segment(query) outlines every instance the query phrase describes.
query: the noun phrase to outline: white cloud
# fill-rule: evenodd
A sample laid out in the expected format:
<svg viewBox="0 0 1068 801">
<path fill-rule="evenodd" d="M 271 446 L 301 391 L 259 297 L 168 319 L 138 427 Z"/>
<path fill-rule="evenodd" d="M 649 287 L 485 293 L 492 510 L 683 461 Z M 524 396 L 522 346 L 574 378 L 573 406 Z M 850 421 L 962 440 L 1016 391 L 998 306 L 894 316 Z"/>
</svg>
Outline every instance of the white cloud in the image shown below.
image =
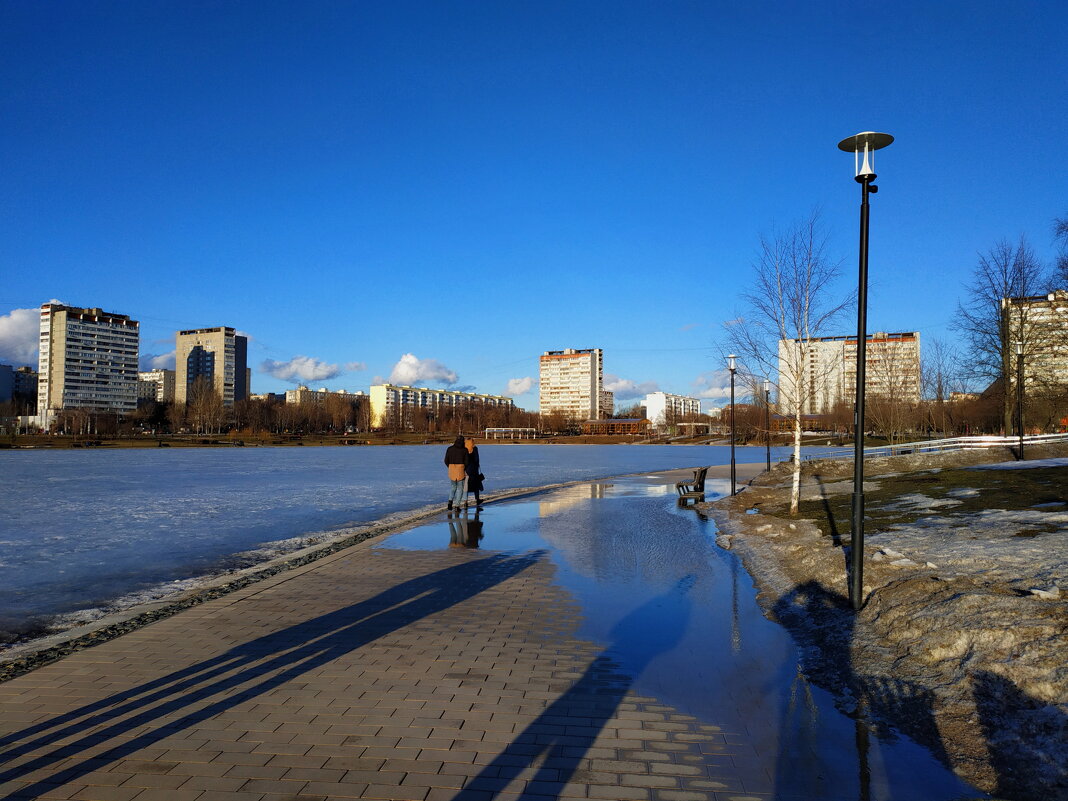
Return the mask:
<svg viewBox="0 0 1068 801">
<path fill-rule="evenodd" d="M 658 384 L 652 381 L 648 381 L 640 383 L 611 374 L 604 374 L 604 389 L 614 392 L 615 401 L 642 398 L 648 394 L 659 390 Z"/>
<path fill-rule="evenodd" d="M 443 383 L 449 385 L 456 384 L 459 375 L 436 360 L 432 359 L 420 359 L 411 353 L 407 353 L 395 364 L 389 378 L 390 384 L 411 386 L 426 383 Z"/>
<path fill-rule="evenodd" d="M 309 382 L 322 382 L 336 377 L 341 374 L 342 370 L 337 364 L 330 364 L 312 357 L 298 355 L 285 362 L 266 360 L 261 363 L 260 370 L 276 378 L 294 383 Z"/>
<path fill-rule="evenodd" d="M 345 364 L 345 372 L 356 372 L 366 370 L 366 364 L 362 362 L 349 362 Z"/>
<path fill-rule="evenodd" d="M 10 362 L 17 366 L 28 364 L 35 367 L 37 363 L 38 345 L 40 330 L 40 308 L 31 309 L 14 309 L 9 314 L 0 316 L 0 361 L 6 363 Z"/>
<path fill-rule="evenodd" d="M 702 325 L 699 323 L 692 323 L 681 326 L 678 330 L 681 332 L 687 332 L 694 329 L 698 328 Z"/>
<path fill-rule="evenodd" d="M 160 354 L 144 353 L 139 356 L 139 370 L 146 371 L 157 369 L 167 369 L 171 370 L 175 369 L 175 362 L 176 352 L 173 350 L 168 353 Z"/>
<path fill-rule="evenodd" d="M 526 377 L 509 379 L 505 393 L 506 396 L 514 396 L 523 395 L 531 391 L 537 385 L 537 381 L 533 378 L 528 376 Z"/>
<path fill-rule="evenodd" d="M 730 383 L 729 370 L 716 370 L 703 373 L 694 380 L 692 386 L 695 397 L 703 399 L 725 399 L 730 397 Z"/>
</svg>

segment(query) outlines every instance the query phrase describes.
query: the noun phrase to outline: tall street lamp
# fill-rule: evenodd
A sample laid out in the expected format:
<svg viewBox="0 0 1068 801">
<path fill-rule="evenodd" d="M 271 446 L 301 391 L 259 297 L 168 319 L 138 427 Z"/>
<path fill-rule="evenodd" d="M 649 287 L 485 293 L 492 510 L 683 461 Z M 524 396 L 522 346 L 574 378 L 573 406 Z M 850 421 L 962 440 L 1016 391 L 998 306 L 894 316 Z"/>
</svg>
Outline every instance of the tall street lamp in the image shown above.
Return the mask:
<svg viewBox="0 0 1068 801">
<path fill-rule="evenodd" d="M 771 468 L 770 445 L 770 392 L 771 384 L 770 380 L 765 379 L 763 383 L 765 406 L 766 453 L 766 468 L 768 472 Z"/>
<path fill-rule="evenodd" d="M 736 495 L 736 470 L 735 447 L 735 388 L 736 356 L 730 353 L 727 358 L 730 375 L 730 436 L 731 458 L 730 462 L 731 470 L 731 496 Z"/>
<path fill-rule="evenodd" d="M 862 196 L 860 212 L 857 348 L 855 418 L 854 486 L 852 500 L 851 565 L 850 593 L 853 607 L 857 611 L 862 607 L 863 585 L 864 505 L 863 495 L 865 411 L 866 329 L 869 214 L 869 193 L 877 193 L 878 187 L 872 183 L 877 176 L 874 171 L 874 151 L 886 147 L 894 141 L 894 137 L 886 133 L 862 132 L 841 141 L 838 145 L 840 150 L 855 153 L 855 180 L 861 184 Z"/>
<path fill-rule="evenodd" d="M 1017 407 L 1017 421 L 1016 425 L 1018 437 L 1018 460 L 1024 460 L 1023 402 L 1023 365 L 1024 343 L 1018 340 L 1015 344 L 1015 349 L 1017 365 L 1016 395 Z"/>
</svg>

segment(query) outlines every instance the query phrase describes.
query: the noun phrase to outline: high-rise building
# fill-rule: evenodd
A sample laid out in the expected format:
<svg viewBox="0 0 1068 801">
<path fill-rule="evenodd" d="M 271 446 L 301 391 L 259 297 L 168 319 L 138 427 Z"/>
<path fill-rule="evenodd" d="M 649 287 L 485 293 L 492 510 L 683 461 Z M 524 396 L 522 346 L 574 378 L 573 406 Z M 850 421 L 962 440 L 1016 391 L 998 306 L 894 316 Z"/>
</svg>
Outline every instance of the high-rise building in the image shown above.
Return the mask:
<svg viewBox="0 0 1068 801">
<path fill-rule="evenodd" d="M 148 371 L 138 372 L 138 400 L 150 400 L 161 403 L 175 401 L 175 391 L 176 371 L 165 369 L 156 369 Z"/>
<path fill-rule="evenodd" d="M 664 426 L 695 417 L 700 414 L 700 399 L 658 391 L 646 395 L 643 404 L 646 410 L 646 418 L 655 426 Z"/>
<path fill-rule="evenodd" d="M 126 315 L 105 312 L 98 308 L 82 308 L 47 302 L 41 306 L 37 409 L 42 425 L 48 425 L 57 411 L 70 408 L 127 413 L 136 409 L 139 323 Z"/>
<path fill-rule="evenodd" d="M 1016 386 L 1015 342 L 1023 342 L 1024 387 L 1029 391 L 1033 389 L 1046 390 L 1061 388 L 1068 383 L 1068 291 L 1056 290 L 1046 295 L 1006 298 L 1002 300 L 1002 311 L 1009 340 L 1009 350 L 1012 359 L 1008 377 L 1010 385 Z"/>
<path fill-rule="evenodd" d="M 800 376 L 802 414 L 828 414 L 840 403 L 853 404 L 855 400 L 857 336 L 816 337 L 808 340 L 789 339 L 779 341 L 779 391 L 780 413 L 788 414 L 793 411 L 789 406 L 794 395 L 794 382 Z M 866 396 L 871 397 L 886 397 L 913 403 L 920 401 L 920 332 L 877 333 L 867 335 L 866 350 Z"/>
<path fill-rule="evenodd" d="M 539 404 L 541 415 L 560 413 L 572 420 L 579 421 L 609 418 L 612 413 L 613 395 L 603 388 L 603 350 L 596 349 L 567 349 L 559 351 L 546 351 L 540 358 L 539 387 Z"/>
<path fill-rule="evenodd" d="M 38 372 L 27 366 L 18 367 L 14 372 L 14 399 L 29 404 L 34 407 L 36 406 L 38 387 Z"/>
<path fill-rule="evenodd" d="M 9 365 L 0 365 L 0 403 L 13 403 L 18 414 L 34 415 L 36 410 L 38 382 L 38 373 L 29 366 L 23 366 L 15 368 Z"/>
<path fill-rule="evenodd" d="M 406 427 L 403 415 L 406 409 L 425 409 L 432 413 L 444 409 L 460 407 L 469 404 L 475 404 L 495 408 L 514 408 L 514 402 L 512 398 L 504 396 L 495 396 L 440 389 L 421 388 L 388 384 L 371 385 L 370 393 L 371 425 L 376 428 L 385 426 L 393 414 L 401 415 L 400 424 Z"/>
<path fill-rule="evenodd" d="M 176 358 L 175 399 L 177 403 L 186 403 L 193 385 L 199 377 L 208 382 L 220 396 L 227 407 L 250 396 L 249 373 L 247 366 L 247 337 L 237 334 L 233 327 L 218 327 L 178 331 L 176 337 Z"/>
<path fill-rule="evenodd" d="M 10 365 L 0 365 L 0 403 L 4 403 L 12 401 L 14 396 L 14 387 L 15 383 L 14 374 L 14 368 Z"/>
</svg>

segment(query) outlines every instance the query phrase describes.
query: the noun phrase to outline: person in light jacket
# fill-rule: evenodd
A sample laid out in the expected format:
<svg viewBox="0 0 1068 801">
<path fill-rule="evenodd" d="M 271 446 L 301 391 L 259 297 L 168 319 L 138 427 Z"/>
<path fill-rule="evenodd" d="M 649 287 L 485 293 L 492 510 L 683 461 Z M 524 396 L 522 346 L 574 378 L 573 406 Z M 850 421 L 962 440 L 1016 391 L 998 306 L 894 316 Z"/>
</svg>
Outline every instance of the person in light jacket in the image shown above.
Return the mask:
<svg viewBox="0 0 1068 801">
<path fill-rule="evenodd" d="M 454 442 L 446 451 L 444 461 L 447 468 L 451 486 L 447 509 L 452 510 L 454 506 L 458 509 L 464 502 L 466 498 L 466 466 L 468 459 L 468 454 L 463 436 L 458 436 Z"/>
</svg>

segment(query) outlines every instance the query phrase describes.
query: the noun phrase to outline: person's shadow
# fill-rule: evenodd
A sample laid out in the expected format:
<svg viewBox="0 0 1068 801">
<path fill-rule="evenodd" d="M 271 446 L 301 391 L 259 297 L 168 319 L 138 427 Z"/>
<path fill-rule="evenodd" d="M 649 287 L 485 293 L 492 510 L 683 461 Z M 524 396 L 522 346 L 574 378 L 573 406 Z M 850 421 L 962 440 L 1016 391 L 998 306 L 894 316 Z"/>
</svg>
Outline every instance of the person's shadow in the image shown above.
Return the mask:
<svg viewBox="0 0 1068 801">
<path fill-rule="evenodd" d="M 615 714 L 635 680 L 655 657 L 669 651 L 679 643 L 687 627 L 692 603 L 687 595 L 695 580 L 688 575 L 662 595 L 652 599 L 623 618 L 611 631 L 612 642 L 593 660 L 579 679 L 562 695 L 551 704 L 453 797 L 453 801 L 489 801 L 521 775 L 529 774 L 524 792 L 542 798 L 557 798 L 573 778 L 586 753 Z M 628 660 L 625 671 L 611 656 L 616 647 L 629 654 L 640 653 L 640 658 Z"/>
<path fill-rule="evenodd" d="M 361 602 L 244 643 L 220 655 L 0 738 L 0 747 L 13 746 L 4 752 L 0 766 L 27 755 L 40 754 L 0 772 L 0 786 L 83 755 L 83 759 L 66 764 L 63 769 L 2 797 L 8 799 L 32 797 L 114 762 L 259 696 L 408 625 L 460 603 L 519 574 L 544 556 L 543 550 L 517 556 L 497 555 L 474 559 L 402 583 Z M 102 751 L 99 746 L 111 742 L 116 744 Z"/>
</svg>

